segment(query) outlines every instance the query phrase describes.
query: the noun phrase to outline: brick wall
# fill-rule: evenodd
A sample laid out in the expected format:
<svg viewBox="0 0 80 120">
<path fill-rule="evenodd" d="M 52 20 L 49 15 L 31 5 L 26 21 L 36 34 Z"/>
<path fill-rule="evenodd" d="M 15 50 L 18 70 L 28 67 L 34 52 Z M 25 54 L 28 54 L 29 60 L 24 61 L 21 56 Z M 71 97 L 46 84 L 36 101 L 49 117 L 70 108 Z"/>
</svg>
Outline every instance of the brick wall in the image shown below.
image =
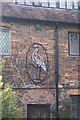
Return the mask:
<svg viewBox="0 0 80 120">
<path fill-rule="evenodd" d="M 54 40 L 53 33 L 54 35 L 54 30 L 52 30 L 52 26 L 46 25 L 48 26 L 44 25 L 41 25 L 41 26 L 40 30 L 36 30 L 35 24 L 31 23 L 20 23 L 16 22 L 18 23 L 6 23 L 4 24 L 3 22 L 3 26 L 5 26 L 6 24 L 6 26 L 11 28 L 12 38 L 11 37 L 12 41 L 12 55 L 6 58 L 8 64 L 6 64 L 6 67 L 8 67 L 8 70 L 5 71 L 7 72 L 6 74 L 8 74 L 9 71 L 11 74 L 11 76 L 10 76 L 7 75 L 7 78 L 11 83 L 14 79 L 15 84 L 17 82 L 27 82 L 27 84 L 29 84 L 33 82 L 30 80 L 29 79 L 26 72 L 26 53 L 28 50 L 28 49 L 32 44 L 37 42 L 43 45 L 45 48 L 48 55 L 48 56 L 50 71 L 53 70 L 53 72 L 51 73 L 49 72 L 48 80 L 43 82 L 43 85 L 49 86 L 51 83 L 53 87 L 54 81 L 52 81 L 52 80 L 54 73 L 54 66 L 53 61 L 54 63 L 53 59 L 54 53 L 53 54 L 54 50 L 53 52 L 54 43 L 53 38 Z M 16 69 L 11 67 L 11 62 L 17 66 L 17 67 L 19 71 L 19 73 L 17 73 Z M 19 64 L 17 65 L 16 65 L 15 60 L 16 56 L 19 60 Z M 11 77 L 12 77 L 13 80 L 11 82 Z"/>
<path fill-rule="evenodd" d="M 22 102 L 25 107 L 26 107 L 26 104 L 49 104 L 53 105 L 54 102 L 55 104 L 55 81 L 56 83 L 55 76 L 55 36 L 54 38 L 55 25 L 53 24 L 42 22 L 36 22 L 24 20 L 6 19 L 3 19 L 2 27 L 3 26 L 5 26 L 10 28 L 11 30 L 11 36 L 12 50 L 11 56 L 5 56 L 3 57 L 6 61 L 5 69 L 3 71 L 3 78 L 4 82 L 9 82 L 10 84 L 13 88 L 17 88 L 17 91 L 19 94 L 20 101 Z M 69 31 L 78 32 L 78 30 L 77 26 L 73 26 L 62 25 L 58 26 L 58 32 L 59 58 L 59 84 L 61 85 L 74 81 L 78 81 L 78 66 L 79 58 L 77 57 L 73 57 L 69 56 L 68 51 L 68 33 Z M 43 45 L 46 50 L 48 57 L 49 67 L 48 78 L 41 83 L 37 85 L 34 84 L 30 79 L 27 74 L 26 69 L 26 53 L 28 50 L 28 48 L 34 43 L 38 43 Z M 18 58 L 18 63 L 15 62 L 15 58 Z M 36 25 L 37 23 L 39 26 L 39 28 L 37 30 Z M 60 92 L 60 97 L 62 93 L 63 92 Z"/>
<path fill-rule="evenodd" d="M 62 76 L 60 76 L 62 81 L 66 82 L 70 82 L 78 80 L 78 76 L 79 70 L 78 72 L 79 57 L 74 57 L 69 55 L 68 50 L 68 32 L 79 32 L 79 31 L 78 27 L 73 27 L 69 26 L 66 28 L 67 27 L 64 28 L 60 27 L 59 32 L 59 67 L 60 75 Z"/>
</svg>

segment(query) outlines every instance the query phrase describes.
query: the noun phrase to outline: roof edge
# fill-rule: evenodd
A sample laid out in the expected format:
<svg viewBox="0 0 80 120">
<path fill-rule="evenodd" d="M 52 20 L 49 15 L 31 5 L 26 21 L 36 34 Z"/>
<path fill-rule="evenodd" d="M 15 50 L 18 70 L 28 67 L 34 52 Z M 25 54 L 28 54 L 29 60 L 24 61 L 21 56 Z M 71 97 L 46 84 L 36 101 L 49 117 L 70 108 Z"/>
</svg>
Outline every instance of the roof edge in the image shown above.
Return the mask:
<svg viewBox="0 0 80 120">
<path fill-rule="evenodd" d="M 58 9 L 45 8 L 35 7 L 20 5 L 18 5 L 10 3 L 2 3 L 2 16 L 16 18 L 20 18 L 34 20 L 40 20 L 54 22 L 69 23 L 73 23 L 78 24 L 80 23 L 79 18 L 80 14 L 79 16 L 80 12 L 78 11 L 73 11 Z"/>
</svg>

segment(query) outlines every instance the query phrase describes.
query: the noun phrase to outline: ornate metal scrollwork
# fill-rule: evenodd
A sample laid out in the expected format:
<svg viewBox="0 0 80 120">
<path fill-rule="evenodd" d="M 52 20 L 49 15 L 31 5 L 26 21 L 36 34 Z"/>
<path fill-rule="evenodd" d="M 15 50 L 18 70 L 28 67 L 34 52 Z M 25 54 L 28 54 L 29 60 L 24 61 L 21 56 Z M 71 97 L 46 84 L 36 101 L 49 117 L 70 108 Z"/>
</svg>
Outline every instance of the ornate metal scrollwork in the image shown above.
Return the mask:
<svg viewBox="0 0 80 120">
<path fill-rule="evenodd" d="M 33 43 L 35 44 L 32 44 L 29 48 L 27 52 L 26 59 L 26 67 L 28 75 L 31 80 L 36 83 L 39 83 L 43 81 L 47 78 L 48 70 L 48 58 L 47 53 L 45 49 L 42 45 L 38 43 Z"/>
</svg>

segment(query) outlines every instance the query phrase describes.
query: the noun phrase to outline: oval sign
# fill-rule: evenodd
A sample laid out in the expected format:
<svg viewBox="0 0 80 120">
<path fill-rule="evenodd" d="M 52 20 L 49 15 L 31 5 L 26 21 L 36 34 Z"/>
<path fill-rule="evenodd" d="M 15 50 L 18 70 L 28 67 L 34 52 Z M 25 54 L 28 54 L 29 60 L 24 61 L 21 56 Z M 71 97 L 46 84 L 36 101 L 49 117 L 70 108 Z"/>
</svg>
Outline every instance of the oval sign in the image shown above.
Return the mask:
<svg viewBox="0 0 80 120">
<path fill-rule="evenodd" d="M 39 83 L 45 80 L 46 78 L 47 80 L 48 68 L 48 59 L 47 54 L 45 49 L 42 45 L 38 43 L 33 43 L 35 44 L 32 44 L 29 48 L 27 52 L 26 59 L 26 67 L 28 75 L 31 80 L 36 83 Z"/>
</svg>

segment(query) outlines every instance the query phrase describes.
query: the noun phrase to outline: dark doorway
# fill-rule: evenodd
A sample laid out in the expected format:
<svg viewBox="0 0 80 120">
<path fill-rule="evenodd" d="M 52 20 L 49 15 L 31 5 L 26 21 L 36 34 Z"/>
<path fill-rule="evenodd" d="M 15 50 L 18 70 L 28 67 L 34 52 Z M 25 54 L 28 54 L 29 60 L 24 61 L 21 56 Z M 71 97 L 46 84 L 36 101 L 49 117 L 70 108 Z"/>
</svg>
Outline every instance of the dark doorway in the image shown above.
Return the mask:
<svg viewBox="0 0 80 120">
<path fill-rule="evenodd" d="M 50 105 L 46 105 L 38 104 L 28 104 L 27 109 L 27 117 L 30 118 L 36 118 L 34 119 L 39 118 L 50 118 Z"/>
</svg>

